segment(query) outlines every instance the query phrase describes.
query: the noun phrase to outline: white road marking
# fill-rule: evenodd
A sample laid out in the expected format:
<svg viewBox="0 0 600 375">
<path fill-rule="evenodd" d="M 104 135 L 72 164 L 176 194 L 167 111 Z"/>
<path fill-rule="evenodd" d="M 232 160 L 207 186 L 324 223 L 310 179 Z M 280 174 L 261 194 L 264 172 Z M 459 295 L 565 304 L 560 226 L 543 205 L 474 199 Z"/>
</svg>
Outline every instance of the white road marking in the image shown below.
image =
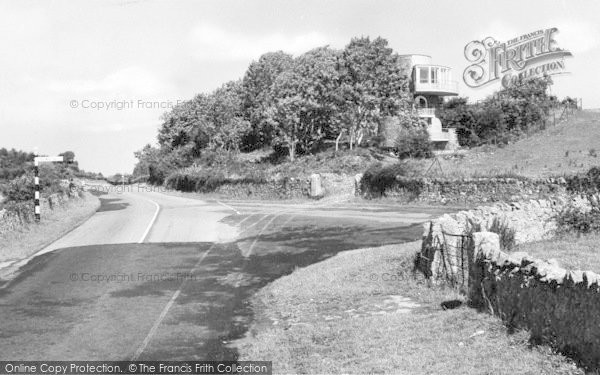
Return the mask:
<svg viewBox="0 0 600 375">
<path fill-rule="evenodd" d="M 156 202 L 148 198 L 144 198 L 151 202 L 155 204 L 156 208 L 156 210 L 153 217 L 142 236 L 138 242 L 138 243 L 142 243 L 144 242 L 156 220 L 160 210 L 160 205 Z"/>
<path fill-rule="evenodd" d="M 249 251 L 248 252 L 248 256 L 245 256 L 244 264 L 246 264 L 248 257 L 251 253 L 259 237 L 275 218 L 284 214 L 288 213 L 288 211 L 281 211 L 280 213 L 276 215 L 264 226 L 259 234 L 255 240 L 250 247 Z M 243 273 L 239 273 L 237 279 L 235 286 L 237 288 L 239 287 L 241 282 L 243 278 Z M 281 225 L 282 228 L 297 215 L 293 215 Z"/>
<path fill-rule="evenodd" d="M 278 214 L 274 215 L 265 225 L 258 234 L 246 254 L 241 254 L 245 257 L 249 257 L 251 255 L 254 248 L 256 244 L 260 237 L 270 224 L 277 218 L 282 215 L 286 214 L 289 211 L 283 211 Z M 281 225 L 282 227 L 290 221 L 296 216 L 294 215 L 293 215 Z"/>
<path fill-rule="evenodd" d="M 189 279 L 186 278 L 182 283 L 178 289 L 173 295 L 163 309 L 147 335 L 132 357 L 130 361 L 136 361 L 146 348 L 155 335 L 158 328 L 168 313 L 168 312 L 178 297 Z M 270 224 L 278 217 L 286 213 L 286 210 L 273 216 L 270 221 L 268 221 L 262 229 L 250 248 L 249 254 L 251 252 L 259 237 Z M 201 263 L 214 247 L 216 243 L 213 243 L 207 251 L 202 256 L 194 266 L 190 273 L 193 274 Z M 146 232 L 150 229 L 158 213 L 160 206 L 153 201 L 152 202 L 156 204 L 158 208 L 152 221 Z M 265 215 L 256 222 L 244 230 L 244 231 L 257 224 L 270 215 Z M 236 287 L 239 286 L 241 279 L 237 280 Z M 284 224 L 290 221 L 295 215 L 287 220 Z M 147 232 L 142 239 L 141 243 L 147 234 Z M 243 220 L 244 221 L 250 217 Z"/>
<path fill-rule="evenodd" d="M 183 289 L 187 283 L 189 279 L 186 277 L 177 290 L 170 299 L 163 309 L 147 335 L 132 357 L 131 356 L 131 361 L 136 361 L 146 348 L 156 333 L 158 328 L 168 313 L 168 312 Z M 215 246 L 214 242 L 210 247 L 202 256 L 194 266 L 190 272 L 190 274 L 193 274 L 201 263 Z"/>
<path fill-rule="evenodd" d="M 252 214 L 248 216 L 239 222 L 235 224 L 239 226 L 243 223 L 248 220 L 255 215 L 257 214 Z"/>
<path fill-rule="evenodd" d="M 254 223 L 250 225 L 240 232 L 239 233 L 238 235 L 245 232 L 249 229 L 253 227 L 262 221 L 269 216 L 271 215 L 269 214 L 262 216 L 261 218 Z"/>
<path fill-rule="evenodd" d="M 235 211 L 233 212 L 237 212 L 235 213 L 239 215 L 242 214 L 236 209 L 235 208 L 220 201 L 217 201 L 217 203 L 229 209 Z"/>
</svg>

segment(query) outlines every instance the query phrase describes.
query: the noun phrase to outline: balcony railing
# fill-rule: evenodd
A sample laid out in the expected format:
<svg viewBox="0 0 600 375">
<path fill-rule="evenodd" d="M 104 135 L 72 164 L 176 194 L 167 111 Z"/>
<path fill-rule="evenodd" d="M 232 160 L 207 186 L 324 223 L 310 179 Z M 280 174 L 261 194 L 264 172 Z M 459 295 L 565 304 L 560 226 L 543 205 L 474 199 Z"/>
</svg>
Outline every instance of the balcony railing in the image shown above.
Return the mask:
<svg viewBox="0 0 600 375">
<path fill-rule="evenodd" d="M 419 116 L 435 116 L 435 108 L 417 108 L 418 117 Z"/>
<path fill-rule="evenodd" d="M 449 81 L 427 82 L 423 82 L 417 81 L 415 84 L 415 92 L 428 92 L 439 93 L 454 94 L 458 94 L 458 82 L 454 81 Z"/>
</svg>

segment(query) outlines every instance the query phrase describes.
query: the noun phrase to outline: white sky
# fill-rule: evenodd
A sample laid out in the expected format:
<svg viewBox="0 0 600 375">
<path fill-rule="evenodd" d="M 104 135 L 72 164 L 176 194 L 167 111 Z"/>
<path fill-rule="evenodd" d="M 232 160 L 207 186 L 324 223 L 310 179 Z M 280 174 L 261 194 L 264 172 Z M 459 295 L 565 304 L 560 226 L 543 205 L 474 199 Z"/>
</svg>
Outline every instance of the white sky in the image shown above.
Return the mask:
<svg viewBox="0 0 600 375">
<path fill-rule="evenodd" d="M 556 38 L 559 46 L 573 52 L 574 57 L 565 61 L 570 74 L 555 78 L 553 93 L 559 96 L 582 97 L 586 108 L 600 108 L 600 75 L 594 71 L 600 61 L 600 1 L 479 1 L 306 1 L 156 1 L 152 0 L 98 1 L 0 1 L 0 146 L 50 154 L 68 150 L 74 151 L 82 169 L 110 174 L 131 171 L 135 162 L 133 152 L 148 143 L 155 143 L 159 119 L 165 108 L 140 108 L 139 102 L 176 102 L 213 89 L 226 81 L 240 78 L 251 61 L 266 52 L 281 49 L 295 55 L 324 44 L 341 49 L 354 36 L 384 36 L 398 54 L 421 53 L 431 55 L 434 63 L 451 66 L 461 95 L 476 98 L 486 95 L 491 89 L 468 89 L 462 82 L 462 72 L 469 64 L 463 55 L 464 46 L 472 40 L 490 36 L 504 40 L 540 29 L 556 26 L 560 31 Z M 129 106 L 120 110 L 83 108 L 97 102 L 126 101 Z M 73 100 L 78 108 L 70 108 Z"/>
</svg>

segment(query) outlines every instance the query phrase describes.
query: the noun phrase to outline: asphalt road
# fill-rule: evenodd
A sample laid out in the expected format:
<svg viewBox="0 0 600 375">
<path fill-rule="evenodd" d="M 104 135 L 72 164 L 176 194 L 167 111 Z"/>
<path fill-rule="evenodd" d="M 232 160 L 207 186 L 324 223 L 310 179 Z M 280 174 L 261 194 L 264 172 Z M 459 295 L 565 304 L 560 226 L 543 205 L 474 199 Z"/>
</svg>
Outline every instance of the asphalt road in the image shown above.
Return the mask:
<svg viewBox="0 0 600 375">
<path fill-rule="evenodd" d="M 419 238 L 422 222 L 440 212 L 364 205 L 282 204 L 205 201 L 150 192 L 133 185 L 125 192 L 100 195 L 102 204 L 98 212 L 82 225 L 22 264 L 12 279 L 0 286 L 0 360 L 231 360 L 237 358 L 237 351 L 228 344 L 243 335 L 252 317 L 247 301 L 250 296 L 267 283 L 300 267 L 319 261 L 345 250 L 402 242 Z"/>
</svg>

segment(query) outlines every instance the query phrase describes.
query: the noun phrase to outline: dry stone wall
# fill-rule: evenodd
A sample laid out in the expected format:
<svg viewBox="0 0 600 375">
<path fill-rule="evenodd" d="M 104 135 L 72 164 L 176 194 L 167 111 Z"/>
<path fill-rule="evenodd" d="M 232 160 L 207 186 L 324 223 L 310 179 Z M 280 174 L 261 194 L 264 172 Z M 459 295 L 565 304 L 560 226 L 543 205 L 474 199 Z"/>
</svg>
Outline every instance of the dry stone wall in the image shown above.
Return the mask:
<svg viewBox="0 0 600 375">
<path fill-rule="evenodd" d="M 552 199 L 531 200 L 526 202 L 498 203 L 491 205 L 444 215 L 430 222 L 424 223 L 423 241 L 421 250 L 417 256 L 416 262 L 418 269 L 435 282 L 456 274 L 460 265 L 464 260 L 465 255 L 458 252 L 465 250 L 463 244 L 458 242 L 465 240 L 461 236 L 467 235 L 473 231 L 474 224 L 480 230 L 489 230 L 495 221 L 514 231 L 516 244 L 531 242 L 550 238 L 554 235 L 557 225 L 555 218 L 558 213 L 563 209 L 570 199 L 565 196 L 560 196 Z"/>
<path fill-rule="evenodd" d="M 552 178 L 535 180 L 512 178 L 477 178 L 455 179 L 410 178 L 397 176 L 393 185 L 386 188 L 384 195 L 406 202 L 417 201 L 439 204 L 468 205 L 506 201 L 518 201 L 534 199 L 543 199 L 566 192 L 566 181 L 562 178 Z M 369 194 L 368 190 L 362 193 Z"/>
<path fill-rule="evenodd" d="M 261 183 L 251 182 L 234 182 L 221 185 L 215 191 L 216 194 L 234 198 L 265 199 L 290 199 L 307 198 L 311 197 L 311 178 L 284 178 L 281 179 L 265 181 Z M 355 187 L 354 178 L 350 176 L 331 173 L 322 173 L 317 175 L 321 185 L 321 194 L 316 197 L 342 195 L 349 196 L 353 196 Z"/>
<path fill-rule="evenodd" d="M 472 306 L 486 309 L 498 316 L 511 327 L 528 329 L 534 342 L 550 344 L 558 350 L 578 360 L 590 369 L 600 369 L 600 287 L 600 275 L 590 271 L 569 271 L 562 268 L 555 263 L 532 258 L 528 254 L 520 252 L 508 254 L 500 250 L 498 235 L 490 232 L 473 233 L 472 247 L 469 252 L 469 299 Z"/>
</svg>

